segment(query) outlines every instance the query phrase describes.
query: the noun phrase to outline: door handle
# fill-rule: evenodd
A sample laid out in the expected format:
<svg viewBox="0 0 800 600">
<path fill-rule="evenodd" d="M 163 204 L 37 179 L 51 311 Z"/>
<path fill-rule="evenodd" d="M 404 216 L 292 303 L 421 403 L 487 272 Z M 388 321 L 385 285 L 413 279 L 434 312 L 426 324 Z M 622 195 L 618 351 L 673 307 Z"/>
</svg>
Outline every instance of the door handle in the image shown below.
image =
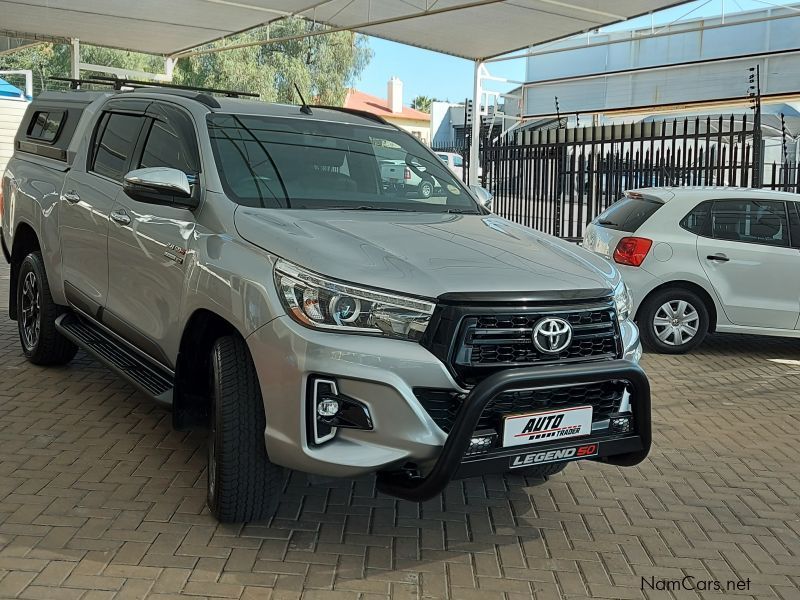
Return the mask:
<svg viewBox="0 0 800 600">
<path fill-rule="evenodd" d="M 116 211 L 115 211 L 110 214 L 110 218 L 117 223 L 124 225 L 128 225 L 131 221 L 131 217 L 127 213 L 125 210 L 121 209 Z"/>
<path fill-rule="evenodd" d="M 712 255 L 708 255 L 707 258 L 709 260 L 719 262 L 728 262 L 730 259 L 725 255 L 721 253 L 717 253 L 719 254 Z"/>
<path fill-rule="evenodd" d="M 72 190 L 71 191 L 64 193 L 61 198 L 71 203 L 76 203 L 80 201 L 80 195 L 76 191 Z"/>
</svg>

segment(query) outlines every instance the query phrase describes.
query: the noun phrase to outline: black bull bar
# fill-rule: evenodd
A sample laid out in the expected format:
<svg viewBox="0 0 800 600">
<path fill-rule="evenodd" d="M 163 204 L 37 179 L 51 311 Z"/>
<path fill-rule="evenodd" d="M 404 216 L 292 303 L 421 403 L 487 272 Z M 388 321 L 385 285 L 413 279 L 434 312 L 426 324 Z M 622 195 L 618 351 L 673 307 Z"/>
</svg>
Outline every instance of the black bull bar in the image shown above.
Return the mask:
<svg viewBox="0 0 800 600">
<path fill-rule="evenodd" d="M 635 437 L 639 439 L 635 450 L 609 456 L 602 456 L 602 461 L 621 466 L 630 466 L 640 463 L 647 455 L 651 447 L 650 388 L 645 372 L 637 365 L 625 360 L 569 365 L 550 365 L 531 368 L 511 369 L 494 374 L 477 384 L 463 401 L 437 461 L 425 477 L 411 476 L 407 471 L 378 472 L 377 487 L 379 491 L 403 499 L 414 501 L 425 501 L 440 494 L 459 470 L 482 412 L 489 402 L 499 394 L 512 390 L 544 388 L 568 385 L 578 385 L 606 381 L 625 381 L 629 386 L 630 398 L 635 424 Z M 514 449 L 519 453 L 530 451 L 530 447 L 520 446 Z M 579 443 L 592 443 L 593 435 L 580 439 Z"/>
</svg>

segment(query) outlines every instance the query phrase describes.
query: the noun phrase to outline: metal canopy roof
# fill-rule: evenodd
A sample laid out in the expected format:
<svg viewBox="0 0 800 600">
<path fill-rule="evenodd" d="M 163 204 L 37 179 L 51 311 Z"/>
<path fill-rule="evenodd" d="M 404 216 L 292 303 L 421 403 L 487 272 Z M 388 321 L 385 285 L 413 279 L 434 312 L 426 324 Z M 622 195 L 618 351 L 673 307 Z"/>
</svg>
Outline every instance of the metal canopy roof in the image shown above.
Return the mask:
<svg viewBox="0 0 800 600">
<path fill-rule="evenodd" d="M 297 15 L 337 29 L 347 29 L 473 60 L 488 58 L 681 3 L 672 0 L 296 0 L 0 0 L 0 35 L 31 38 L 64 40 L 77 37 L 83 43 L 172 56 L 223 37 L 292 15 Z"/>
</svg>

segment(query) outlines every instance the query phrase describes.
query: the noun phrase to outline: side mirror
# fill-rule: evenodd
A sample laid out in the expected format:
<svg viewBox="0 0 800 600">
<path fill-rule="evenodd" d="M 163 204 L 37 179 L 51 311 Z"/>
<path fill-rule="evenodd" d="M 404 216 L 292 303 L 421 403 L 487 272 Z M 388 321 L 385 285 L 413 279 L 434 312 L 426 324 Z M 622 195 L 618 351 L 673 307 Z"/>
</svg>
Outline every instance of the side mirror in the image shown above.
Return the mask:
<svg viewBox="0 0 800 600">
<path fill-rule="evenodd" d="M 192 209 L 198 205 L 198 199 L 192 195 L 192 191 L 187 175 L 178 169 L 163 167 L 154 167 L 134 170 L 124 175 L 123 190 L 127 195 L 135 200 L 148 203 L 181 207 Z"/>
<path fill-rule="evenodd" d="M 470 189 L 481 205 L 490 210 L 491 210 L 493 198 L 493 194 L 486 189 L 480 186 L 476 185 L 470 185 Z"/>
</svg>

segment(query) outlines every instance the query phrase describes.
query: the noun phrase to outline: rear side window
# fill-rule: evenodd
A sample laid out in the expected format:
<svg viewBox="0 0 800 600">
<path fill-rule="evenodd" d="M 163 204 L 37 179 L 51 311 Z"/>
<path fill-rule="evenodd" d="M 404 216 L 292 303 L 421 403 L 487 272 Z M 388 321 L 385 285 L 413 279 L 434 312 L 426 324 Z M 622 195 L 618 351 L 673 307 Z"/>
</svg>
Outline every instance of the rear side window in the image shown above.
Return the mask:
<svg viewBox="0 0 800 600">
<path fill-rule="evenodd" d="M 614 203 L 594 221 L 595 225 L 616 230 L 633 233 L 645 223 L 664 203 L 652 199 L 624 197 Z"/>
<path fill-rule="evenodd" d="M 65 119 L 65 113 L 62 111 L 36 111 L 33 116 L 27 128 L 26 136 L 30 139 L 51 143 L 55 141 L 60 132 Z"/>
<path fill-rule="evenodd" d="M 714 238 L 733 241 L 786 247 L 790 245 L 789 228 L 785 203 L 781 201 L 741 200 L 714 201 L 712 212 L 712 232 Z"/>
<path fill-rule="evenodd" d="M 684 217 L 680 223 L 682 228 L 694 234 L 698 235 L 709 236 L 710 232 L 710 218 L 712 201 L 705 201 L 696 206 L 693 210 Z"/>
<path fill-rule="evenodd" d="M 793 247 L 800 247 L 800 203 L 792 201 L 788 203 L 790 228 L 792 243 Z"/>
<path fill-rule="evenodd" d="M 122 114 L 108 113 L 102 120 L 95 144 L 94 158 L 92 170 L 96 173 L 121 182 L 126 171 L 129 159 L 137 140 L 143 117 Z"/>
</svg>

